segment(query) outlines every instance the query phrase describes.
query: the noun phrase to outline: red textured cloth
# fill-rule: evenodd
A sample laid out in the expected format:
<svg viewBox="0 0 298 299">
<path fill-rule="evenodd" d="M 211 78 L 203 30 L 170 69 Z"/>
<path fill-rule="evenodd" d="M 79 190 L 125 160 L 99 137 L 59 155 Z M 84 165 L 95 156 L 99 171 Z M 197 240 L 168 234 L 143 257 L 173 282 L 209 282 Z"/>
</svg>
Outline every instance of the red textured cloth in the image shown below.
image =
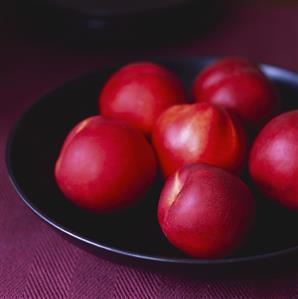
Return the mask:
<svg viewBox="0 0 298 299">
<path fill-rule="evenodd" d="M 237 9 L 214 30 L 207 35 L 194 41 L 177 46 L 165 47 L 154 50 L 119 51 L 70 49 L 58 43 L 39 43 L 23 39 L 18 40 L 8 33 L 1 38 L 0 75 L 0 158 L 0 298 L 47 298 L 51 299 L 68 298 L 223 298 L 270 298 L 283 299 L 298 298 L 298 278 L 296 269 L 273 270 L 266 274 L 255 272 L 241 273 L 211 277 L 185 277 L 185 275 L 153 272 L 140 268 L 136 269 L 110 262 L 86 252 L 65 240 L 34 215 L 20 200 L 10 184 L 4 162 L 4 153 L 7 135 L 12 125 L 25 109 L 40 96 L 70 78 L 110 62 L 120 62 L 123 58 L 141 59 L 154 55 L 170 57 L 185 57 L 208 55 L 242 55 L 255 60 L 277 65 L 298 71 L 298 6 L 269 8 L 255 7 Z"/>
</svg>

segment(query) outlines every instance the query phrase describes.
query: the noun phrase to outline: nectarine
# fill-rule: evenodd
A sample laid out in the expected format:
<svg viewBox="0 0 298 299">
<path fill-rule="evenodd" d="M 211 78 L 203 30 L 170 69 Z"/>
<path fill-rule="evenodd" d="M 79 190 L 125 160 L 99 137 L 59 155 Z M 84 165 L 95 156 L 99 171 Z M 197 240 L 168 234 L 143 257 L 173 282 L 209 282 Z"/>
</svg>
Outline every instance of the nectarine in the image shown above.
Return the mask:
<svg viewBox="0 0 298 299">
<path fill-rule="evenodd" d="M 156 173 L 156 160 L 153 150 L 142 134 L 138 131 L 130 127 L 125 123 L 101 116 L 93 116 L 82 121 L 72 129 L 65 141 L 55 166 L 55 175 L 57 183 L 63 193 L 73 202 L 82 207 L 95 212 L 110 212 L 130 205 L 140 199 L 152 184 Z"/>
<path fill-rule="evenodd" d="M 251 193 L 247 186 L 238 178 L 223 170 L 209 165 L 199 164 L 193 164 L 185 167 L 179 170 L 167 180 L 161 194 L 158 206 L 158 220 L 163 232 L 169 241 L 176 247 L 188 255 L 197 258 L 216 258 L 223 257 L 231 253 L 239 247 L 254 220 L 255 207 L 255 203 Z"/>
<path fill-rule="evenodd" d="M 171 107 L 162 114 L 154 128 L 152 138 L 154 146 L 157 152 L 161 167 L 165 176 L 169 176 L 181 167 L 187 164 L 200 162 L 209 164 L 220 167 L 235 173 L 239 173 L 243 166 L 245 161 L 247 149 L 247 142 L 246 134 L 239 122 L 235 121 L 226 111 L 209 103 L 205 102 L 203 103 L 178 105 Z"/>
<path fill-rule="evenodd" d="M 251 128 L 258 128 L 265 124 L 268 120 L 274 116 L 278 110 L 279 104 L 277 93 L 272 84 L 256 65 L 243 58 L 225 58 L 217 61 L 209 66 L 200 73 L 199 73 L 194 82 L 193 87 L 194 96 L 198 102 L 206 101 L 220 106 L 228 110 L 233 112 L 243 119 L 246 125 Z"/>
<path fill-rule="evenodd" d="M 249 167 L 251 176 L 256 184 L 265 195 L 273 199 L 287 207 L 298 210 L 298 110 L 294 110 L 282 114 L 274 118 L 261 130 L 254 143 L 250 154 Z"/>
<path fill-rule="evenodd" d="M 106 116 L 126 121 L 132 126 L 140 130 L 148 136 L 151 132 L 152 128 L 160 114 L 166 109 L 171 106 L 185 101 L 186 97 L 181 81 L 172 73 L 163 67 L 154 63 L 144 62 L 134 63 L 125 66 L 112 75 L 103 88 L 99 97 L 99 105 L 101 113 Z"/>
</svg>

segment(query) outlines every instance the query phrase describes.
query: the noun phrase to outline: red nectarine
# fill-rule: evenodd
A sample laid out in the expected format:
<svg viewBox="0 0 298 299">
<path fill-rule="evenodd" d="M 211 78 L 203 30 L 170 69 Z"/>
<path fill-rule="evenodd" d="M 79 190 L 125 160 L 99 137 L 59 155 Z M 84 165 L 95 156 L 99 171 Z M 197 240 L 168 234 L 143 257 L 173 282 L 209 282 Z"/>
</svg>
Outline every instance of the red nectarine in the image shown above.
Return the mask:
<svg viewBox="0 0 298 299">
<path fill-rule="evenodd" d="M 122 208 L 134 203 L 146 192 L 153 182 L 156 172 L 156 159 L 152 148 L 141 133 L 122 122 L 100 116 L 93 116 L 81 122 L 75 126 L 66 139 L 55 166 L 55 174 L 57 183 L 64 195 L 78 205 L 89 210 L 96 212 L 107 212 Z"/>
<path fill-rule="evenodd" d="M 249 165 L 250 173 L 256 184 L 265 195 L 279 202 L 285 206 L 298 210 L 298 110 L 294 110 L 280 115 L 271 120 L 261 131 L 254 142 L 250 155 Z"/>
<path fill-rule="evenodd" d="M 231 253 L 238 248 L 253 222 L 255 210 L 255 203 L 250 191 L 244 183 L 238 178 L 221 169 L 209 165 L 199 164 L 193 164 L 185 167 L 179 170 L 167 180 L 161 194 L 158 206 L 158 220 L 164 234 L 171 243 L 186 254 L 198 258 L 217 258 L 225 256 Z"/>
<path fill-rule="evenodd" d="M 156 64 L 146 62 L 129 64 L 123 67 L 118 71 L 114 73 L 104 86 L 99 97 L 99 103 L 101 114 L 110 117 L 120 119 L 126 121 L 132 126 L 140 130 L 146 134 L 150 134 L 153 126 L 160 114 L 166 109 L 171 106 L 185 101 L 186 96 L 181 82 L 175 75 L 163 67 Z"/>
<path fill-rule="evenodd" d="M 258 128 L 263 125 L 267 121 L 274 116 L 278 110 L 279 102 L 277 94 L 272 84 L 260 70 L 256 65 L 243 58 L 227 58 L 215 62 L 199 73 L 193 84 L 193 89 L 194 95 L 197 101 L 206 101 L 220 106 L 237 114 L 249 127 Z"/>
<path fill-rule="evenodd" d="M 205 102 L 203 103 L 178 105 L 171 107 L 161 115 L 153 131 L 153 143 L 157 152 L 161 167 L 165 176 L 168 176 L 184 165 L 199 162 L 205 163 L 220 167 L 232 172 L 238 173 L 242 168 L 245 161 L 247 148 L 246 135 L 239 122 L 236 122 L 225 110 Z"/>
</svg>

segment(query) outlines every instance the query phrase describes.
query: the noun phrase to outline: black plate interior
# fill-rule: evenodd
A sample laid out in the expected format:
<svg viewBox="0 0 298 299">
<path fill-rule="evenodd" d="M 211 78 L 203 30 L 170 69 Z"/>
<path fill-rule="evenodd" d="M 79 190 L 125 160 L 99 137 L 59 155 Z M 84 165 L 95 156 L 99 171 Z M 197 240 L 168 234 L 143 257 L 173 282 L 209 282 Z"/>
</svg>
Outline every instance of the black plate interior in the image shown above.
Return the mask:
<svg viewBox="0 0 298 299">
<path fill-rule="evenodd" d="M 99 92 L 103 84 L 112 72 L 120 65 L 106 70 L 98 70 L 67 83 L 39 100 L 25 113 L 12 132 L 7 148 L 7 162 L 9 174 L 15 187 L 26 204 L 37 214 L 51 225 L 84 244 L 88 244 L 93 248 L 99 248 L 109 253 L 114 253 L 144 260 L 172 263 L 191 264 L 211 264 L 234 263 L 266 258 L 281 255 L 298 250 L 297 219 L 297 214 L 269 202 L 256 193 L 258 208 L 256 226 L 246 244 L 232 256 L 224 259 L 214 260 L 200 260 L 188 258 L 174 248 L 166 241 L 159 228 L 156 217 L 156 207 L 161 183 L 157 183 L 155 188 L 141 204 L 129 210 L 116 215 L 98 216 L 81 210 L 66 200 L 56 186 L 53 175 L 53 167 L 59 151 L 65 137 L 71 128 L 78 122 L 84 118 L 98 113 L 97 106 L 97 100 Z M 284 110 L 298 108 L 298 75 L 275 67 L 262 65 L 263 70 L 275 83 L 281 95 Z M 188 89 L 197 72 L 209 63 L 213 59 L 191 59 L 189 60 L 158 61 L 180 76 Z"/>
</svg>

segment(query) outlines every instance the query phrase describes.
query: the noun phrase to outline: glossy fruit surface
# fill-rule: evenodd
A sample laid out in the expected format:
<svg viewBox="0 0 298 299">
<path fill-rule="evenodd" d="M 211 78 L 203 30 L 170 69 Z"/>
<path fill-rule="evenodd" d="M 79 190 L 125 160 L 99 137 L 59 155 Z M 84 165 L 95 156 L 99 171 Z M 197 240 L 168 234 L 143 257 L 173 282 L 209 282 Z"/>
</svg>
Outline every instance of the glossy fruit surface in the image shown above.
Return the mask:
<svg viewBox="0 0 298 299">
<path fill-rule="evenodd" d="M 227 112 L 220 108 L 205 102 L 204 103 L 177 105 L 170 108 L 161 115 L 153 131 L 153 143 L 157 153 L 163 173 L 167 177 L 184 165 L 195 163 L 205 163 L 220 167 L 229 171 L 237 173 L 241 170 L 245 162 L 247 146 L 246 139 L 246 135 L 239 122 L 235 120 Z"/>
<path fill-rule="evenodd" d="M 255 212 L 254 200 L 250 191 L 244 183 L 238 178 L 221 169 L 212 166 L 201 164 L 193 164 L 179 170 L 167 180 L 160 197 L 158 208 L 158 217 L 159 223 L 166 237 L 172 244 L 185 253 L 190 256 L 198 258 L 216 258 L 225 256 L 229 254 L 239 247 L 253 221 Z"/>
<path fill-rule="evenodd" d="M 108 118 L 100 116 L 94 116 L 84 120 L 74 127 L 66 139 L 55 166 L 55 175 L 58 185 L 65 196 L 78 205 L 89 210 L 96 212 L 107 212 L 123 208 L 139 200 L 150 187 L 153 182 L 156 172 L 156 159 L 152 148 L 141 133 L 124 123 Z"/>
<path fill-rule="evenodd" d="M 206 101 L 220 106 L 238 115 L 245 123 L 249 127 L 254 128 L 258 128 L 262 126 L 278 112 L 279 106 L 279 102 L 277 94 L 272 84 L 256 65 L 243 58 L 226 58 L 217 61 L 206 68 L 198 74 L 193 84 L 193 91 L 195 99 L 199 102 Z"/>
<path fill-rule="evenodd" d="M 142 62 L 126 65 L 112 75 L 101 91 L 99 98 L 99 105 L 101 113 L 106 116 L 126 121 L 132 126 L 140 130 L 146 134 L 150 134 L 153 126 L 160 114 L 170 106 L 184 102 L 186 97 L 181 81 L 172 73 L 163 67 L 149 62 Z"/>
<path fill-rule="evenodd" d="M 294 110 L 282 114 L 271 120 L 261 131 L 254 142 L 250 155 L 249 167 L 251 175 L 256 184 L 265 195 L 279 202 L 287 207 L 298 210 L 298 110 Z"/>
</svg>

